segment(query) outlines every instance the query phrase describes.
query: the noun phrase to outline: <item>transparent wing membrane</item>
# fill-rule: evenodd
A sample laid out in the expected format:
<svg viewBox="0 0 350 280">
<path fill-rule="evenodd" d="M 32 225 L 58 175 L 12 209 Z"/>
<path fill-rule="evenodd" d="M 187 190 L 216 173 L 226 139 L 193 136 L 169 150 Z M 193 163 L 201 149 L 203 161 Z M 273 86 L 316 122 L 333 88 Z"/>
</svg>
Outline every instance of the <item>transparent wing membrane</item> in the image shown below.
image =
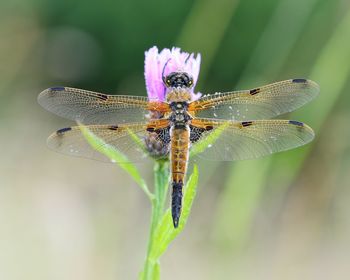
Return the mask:
<svg viewBox="0 0 350 280">
<path fill-rule="evenodd" d="M 252 159 L 262 157 L 273 153 L 287 150 L 301 146 L 311 141 L 314 137 L 314 133 L 312 129 L 305 124 L 296 121 L 280 120 L 263 120 L 239 122 L 233 121 L 225 121 L 205 119 L 197 119 L 192 124 L 197 127 L 210 128 L 210 131 L 206 130 L 201 132 L 198 137 L 199 141 L 193 144 L 192 149 L 196 150 L 197 156 L 201 158 L 212 160 L 225 161 Z"/>
<path fill-rule="evenodd" d="M 313 81 L 304 79 L 290 79 L 249 90 L 237 91 L 222 93 L 218 93 L 205 96 L 190 104 L 189 109 L 192 113 L 198 117 L 235 120 L 240 121 L 261 119 L 265 118 L 269 119 L 284 113 L 290 112 L 302 106 L 317 96 L 320 87 Z"/>
<path fill-rule="evenodd" d="M 297 121 L 279 120 L 257 120 L 263 118 L 271 118 L 295 110 L 311 100 L 319 93 L 319 87 L 315 82 L 303 79 L 291 79 L 249 90 L 220 93 L 203 97 L 189 104 L 188 111 L 193 118 L 189 124 L 190 129 L 191 153 L 199 157 L 211 160 L 221 160 L 228 161 L 258 158 L 269 154 L 294 148 L 310 142 L 314 136 L 312 129 L 306 125 Z M 116 149 L 128 157 L 129 161 L 135 162 L 145 159 L 147 154 L 157 158 L 168 157 L 171 135 L 171 123 L 175 120 L 170 117 L 173 104 L 149 101 L 146 97 L 128 96 L 115 96 L 84 90 L 65 87 L 55 87 L 44 90 L 38 97 L 38 101 L 43 107 L 51 112 L 63 117 L 86 124 L 89 131 L 101 139 L 98 149 L 105 147 Z M 48 146 L 55 151 L 70 155 L 110 162 L 110 159 L 90 146 L 80 129 L 76 126 L 58 130 L 48 138 Z"/>
<path fill-rule="evenodd" d="M 133 122 L 138 122 L 146 119 L 150 108 L 155 111 L 163 111 L 166 109 L 163 102 L 150 102 L 146 97 L 132 96 L 116 96 L 84 90 L 66 87 L 55 87 L 44 90 L 38 97 L 39 104 L 49 111 L 62 117 L 87 124 L 109 124 Z"/>
<path fill-rule="evenodd" d="M 106 162 L 111 162 L 109 158 L 97 151 L 105 145 L 116 149 L 127 157 L 130 162 L 136 162 L 144 160 L 147 156 L 148 150 L 146 143 L 158 141 L 160 144 L 164 143 L 162 137 L 155 133 L 146 131 L 150 124 L 142 123 L 134 123 L 136 124 L 120 125 L 93 125 L 85 126 L 89 131 L 102 140 L 99 148 L 96 150 L 88 143 L 79 126 L 64 128 L 57 131 L 50 136 L 47 141 L 49 148 L 58 152 L 69 155 L 88 158 Z M 161 124 L 160 129 L 163 129 L 164 124 Z M 157 123 L 153 122 L 153 124 L 156 128 Z"/>
</svg>

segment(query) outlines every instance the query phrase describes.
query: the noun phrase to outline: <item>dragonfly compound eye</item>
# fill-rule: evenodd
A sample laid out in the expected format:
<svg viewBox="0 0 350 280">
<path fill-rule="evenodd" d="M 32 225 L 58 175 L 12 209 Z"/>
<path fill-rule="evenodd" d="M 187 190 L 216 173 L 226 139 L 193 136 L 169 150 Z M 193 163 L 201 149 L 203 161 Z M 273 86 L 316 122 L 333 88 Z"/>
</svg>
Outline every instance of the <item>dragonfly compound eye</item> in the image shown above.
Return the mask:
<svg viewBox="0 0 350 280">
<path fill-rule="evenodd" d="M 193 79 L 188 73 L 184 72 L 172 72 L 166 77 L 165 82 L 165 83 L 167 87 L 179 88 L 191 88 L 193 85 Z"/>
</svg>

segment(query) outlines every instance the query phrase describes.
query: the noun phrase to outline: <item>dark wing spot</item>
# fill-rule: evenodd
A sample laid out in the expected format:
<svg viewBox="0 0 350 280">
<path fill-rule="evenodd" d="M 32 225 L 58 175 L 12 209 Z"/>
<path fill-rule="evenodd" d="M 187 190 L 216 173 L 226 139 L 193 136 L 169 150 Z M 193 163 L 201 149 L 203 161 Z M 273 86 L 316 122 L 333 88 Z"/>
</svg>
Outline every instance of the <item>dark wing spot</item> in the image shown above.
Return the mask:
<svg viewBox="0 0 350 280">
<path fill-rule="evenodd" d="M 293 79 L 292 82 L 295 83 L 305 83 L 308 81 L 305 79 L 299 78 L 297 79 Z"/>
<path fill-rule="evenodd" d="M 154 127 L 147 127 L 146 131 L 147 130 L 149 132 L 154 132 L 155 131 Z"/>
<path fill-rule="evenodd" d="M 251 121 L 243 121 L 245 122 L 241 122 L 241 125 L 244 127 L 250 126 L 254 123 Z"/>
<path fill-rule="evenodd" d="M 73 128 L 69 127 L 66 127 L 68 128 L 64 128 L 57 130 L 56 134 L 57 133 L 59 135 L 60 135 L 66 132 L 71 130 Z"/>
<path fill-rule="evenodd" d="M 165 127 L 167 128 L 164 128 L 156 130 L 155 131 L 157 134 L 159 139 L 165 144 L 169 144 L 171 140 L 170 133 L 170 127 Z"/>
<path fill-rule="evenodd" d="M 253 95 L 254 95 L 260 92 L 260 88 L 256 88 L 251 90 L 250 89 L 250 94 Z"/>
<path fill-rule="evenodd" d="M 112 125 L 107 128 L 110 130 L 117 130 L 118 129 L 118 125 Z"/>
<path fill-rule="evenodd" d="M 99 99 L 104 100 L 104 101 L 108 99 L 108 96 L 104 94 L 98 93 L 97 96 Z"/>
<path fill-rule="evenodd" d="M 303 123 L 298 121 L 291 120 L 290 119 L 289 124 L 291 124 L 302 127 L 303 126 L 305 125 Z"/>
<path fill-rule="evenodd" d="M 53 87 L 49 88 L 51 91 L 64 91 L 65 89 L 65 87 Z"/>
<path fill-rule="evenodd" d="M 209 131 L 213 129 L 213 126 L 209 125 L 208 125 L 205 127 L 206 131 Z"/>
<path fill-rule="evenodd" d="M 194 143 L 198 141 L 201 137 L 203 133 L 206 129 L 203 128 L 190 125 L 190 139 L 191 143 Z"/>
</svg>

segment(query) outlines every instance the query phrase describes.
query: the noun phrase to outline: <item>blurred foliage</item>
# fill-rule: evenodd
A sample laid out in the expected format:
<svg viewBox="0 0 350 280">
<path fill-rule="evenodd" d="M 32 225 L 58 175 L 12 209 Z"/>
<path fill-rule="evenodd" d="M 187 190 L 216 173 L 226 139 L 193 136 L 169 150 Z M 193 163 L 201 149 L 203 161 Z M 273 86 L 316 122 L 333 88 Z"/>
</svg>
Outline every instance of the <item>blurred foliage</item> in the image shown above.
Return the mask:
<svg viewBox="0 0 350 280">
<path fill-rule="evenodd" d="M 203 61 L 197 90 L 204 93 L 251 88 L 278 80 L 302 77 L 313 79 L 320 84 L 321 92 L 317 99 L 294 113 L 283 117 L 305 122 L 316 130 L 316 139 L 308 146 L 259 160 L 231 163 L 199 162 L 199 191 L 186 229 L 170 252 L 165 255 L 162 275 L 169 279 L 258 279 L 349 279 L 350 273 L 348 266 L 350 235 L 349 177 L 350 157 L 349 96 L 346 91 L 350 83 L 350 3 L 342 0 L 326 0 L 208 1 L 67 1 L 14 0 L 0 2 L 0 125 L 3 132 L 0 144 L 4 147 L 0 163 L 1 178 L 0 191 L 0 279 L 116 279 L 135 279 L 145 251 L 140 249 L 147 234 L 148 207 L 132 188 L 119 187 L 132 184 L 120 171 L 102 164 L 68 158 L 46 151 L 44 140 L 50 131 L 68 123 L 43 111 L 36 103 L 36 95 L 47 86 L 63 85 L 110 93 L 146 95 L 143 74 L 144 51 L 156 44 L 159 48 L 177 46 L 187 51 L 201 52 Z M 142 176 L 149 176 L 150 170 L 148 165 L 141 170 Z"/>
<path fill-rule="evenodd" d="M 152 205 L 150 225 L 150 234 L 144 268 L 138 278 L 143 280 L 152 279 L 160 279 L 160 258 L 165 252 L 170 244 L 183 229 L 187 222 L 196 192 L 198 184 L 198 169 L 196 165 L 183 190 L 183 201 L 181 217 L 179 223 L 178 228 L 174 228 L 173 220 L 170 207 L 165 212 L 164 210 L 170 178 L 169 177 L 169 161 L 155 161 L 155 165 L 154 169 L 155 179 L 154 193 L 150 192 L 145 182 L 137 168 L 125 155 L 108 145 L 101 139 L 96 136 L 86 127 L 81 124 L 80 128 L 84 136 L 90 145 L 97 151 L 103 154 L 127 173 L 144 192 Z M 133 137 L 136 142 L 141 141 L 135 134 Z"/>
</svg>

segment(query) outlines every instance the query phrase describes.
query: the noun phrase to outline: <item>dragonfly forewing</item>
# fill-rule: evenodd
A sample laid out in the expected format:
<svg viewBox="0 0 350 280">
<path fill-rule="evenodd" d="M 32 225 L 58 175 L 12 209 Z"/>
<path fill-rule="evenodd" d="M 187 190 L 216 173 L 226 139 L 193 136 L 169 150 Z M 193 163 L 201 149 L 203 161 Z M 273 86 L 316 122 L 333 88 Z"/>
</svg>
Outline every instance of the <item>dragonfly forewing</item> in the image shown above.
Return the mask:
<svg viewBox="0 0 350 280">
<path fill-rule="evenodd" d="M 223 119 L 241 121 L 261 119 L 269 119 L 285 113 L 293 111 L 307 103 L 317 96 L 319 92 L 319 87 L 314 81 L 303 79 L 292 79 L 278 82 L 249 90 L 237 91 L 222 93 L 218 93 L 205 96 L 189 105 L 189 111 L 196 115 L 197 117 Z"/>
</svg>

